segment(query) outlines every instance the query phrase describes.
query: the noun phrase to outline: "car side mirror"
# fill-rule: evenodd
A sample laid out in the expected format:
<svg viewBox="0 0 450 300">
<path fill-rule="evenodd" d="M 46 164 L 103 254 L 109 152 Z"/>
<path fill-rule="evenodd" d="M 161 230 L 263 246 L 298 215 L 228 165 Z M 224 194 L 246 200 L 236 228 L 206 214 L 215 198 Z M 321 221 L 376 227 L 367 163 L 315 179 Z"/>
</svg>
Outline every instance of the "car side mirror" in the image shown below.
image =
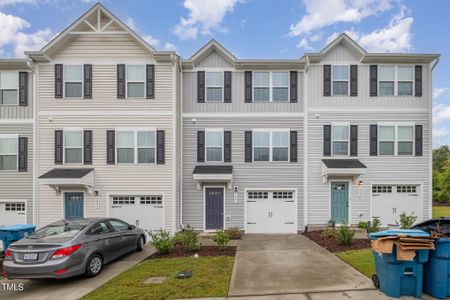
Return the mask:
<svg viewBox="0 0 450 300">
<path fill-rule="evenodd" d="M 133 230 L 137 227 L 134 225 L 130 225 L 129 228 L 129 230 Z"/>
</svg>

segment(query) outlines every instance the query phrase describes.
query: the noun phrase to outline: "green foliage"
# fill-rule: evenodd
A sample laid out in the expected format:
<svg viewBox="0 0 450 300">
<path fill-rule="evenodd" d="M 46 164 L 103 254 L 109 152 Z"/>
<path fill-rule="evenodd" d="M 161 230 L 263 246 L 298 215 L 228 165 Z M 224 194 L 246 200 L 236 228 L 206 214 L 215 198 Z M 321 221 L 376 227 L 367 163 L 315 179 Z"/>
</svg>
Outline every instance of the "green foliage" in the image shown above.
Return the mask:
<svg viewBox="0 0 450 300">
<path fill-rule="evenodd" d="M 433 150 L 433 170 L 438 172 L 442 172 L 448 159 L 450 155 L 450 151 L 449 146 L 445 145 L 446 146 L 441 146 L 440 148 Z"/>
<path fill-rule="evenodd" d="M 440 148 L 433 150 L 433 192 L 432 190 L 433 199 L 442 202 L 447 202 L 450 198 L 450 150 L 448 146 L 441 146 Z"/>
<path fill-rule="evenodd" d="M 174 239 L 174 243 L 182 245 L 184 249 L 188 251 L 193 252 L 200 250 L 201 245 L 198 240 L 198 235 L 191 227 L 187 226 L 187 228 L 183 229 L 183 230 L 176 233 Z"/>
<path fill-rule="evenodd" d="M 375 219 L 374 217 L 371 223 L 371 226 L 367 229 L 368 233 L 378 232 L 380 227 L 381 223 L 380 219 L 375 217 Z"/>
<path fill-rule="evenodd" d="M 416 220 L 417 220 L 417 216 L 412 215 L 408 215 L 404 212 L 400 214 L 400 228 L 403 229 L 411 229 L 411 228 Z"/>
<path fill-rule="evenodd" d="M 217 243 L 218 246 L 220 250 L 223 250 L 224 248 L 228 243 L 230 239 L 230 237 L 226 232 L 222 230 L 218 230 L 214 236 L 213 236 L 212 240 Z"/>
<path fill-rule="evenodd" d="M 337 238 L 337 229 L 332 227 L 328 226 L 325 230 L 321 232 L 320 237 L 321 239 L 326 240 L 334 238 Z"/>
<path fill-rule="evenodd" d="M 351 245 L 353 241 L 353 238 L 355 234 L 355 230 L 351 229 L 352 228 L 347 225 L 341 225 L 337 231 L 337 238 L 338 242 L 342 245 Z"/>
<path fill-rule="evenodd" d="M 229 228 L 225 230 L 225 234 L 226 232 L 230 238 L 230 239 L 235 240 L 237 240 L 241 238 L 241 233 L 239 229 L 240 228 L 233 227 L 235 228 Z"/>
<path fill-rule="evenodd" d="M 358 224 L 358 228 L 363 229 L 367 229 L 368 225 L 367 222 L 363 221 L 360 221 Z"/>
<path fill-rule="evenodd" d="M 160 232 L 147 231 L 150 237 L 150 244 L 156 249 L 158 253 L 163 254 L 169 254 L 173 247 L 173 238 L 171 237 L 169 232 L 164 230 L 162 228 Z"/>
</svg>

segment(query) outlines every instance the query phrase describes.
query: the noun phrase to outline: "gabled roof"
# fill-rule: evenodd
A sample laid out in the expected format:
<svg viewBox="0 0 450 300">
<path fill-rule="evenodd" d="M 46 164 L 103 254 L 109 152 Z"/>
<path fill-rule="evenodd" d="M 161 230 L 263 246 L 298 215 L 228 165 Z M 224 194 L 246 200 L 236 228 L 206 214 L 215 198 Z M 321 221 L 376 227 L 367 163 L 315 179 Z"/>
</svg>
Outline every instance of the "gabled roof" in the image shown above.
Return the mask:
<svg viewBox="0 0 450 300">
<path fill-rule="evenodd" d="M 237 60 L 235 56 L 231 53 L 219 43 L 215 40 L 213 39 L 208 42 L 208 43 L 198 50 L 195 54 L 191 56 L 189 60 L 191 60 L 194 65 L 198 64 L 200 62 L 205 58 L 211 53 L 214 51 L 216 52 L 231 64 L 234 64 Z"/>
<path fill-rule="evenodd" d="M 355 57 L 362 58 L 367 52 L 357 43 L 352 39 L 345 33 L 342 33 L 335 39 L 319 52 L 317 53 L 305 53 L 304 56 L 310 58 L 311 61 L 319 61 L 324 58 L 327 54 L 337 46 L 342 45 L 348 49 Z"/>
</svg>

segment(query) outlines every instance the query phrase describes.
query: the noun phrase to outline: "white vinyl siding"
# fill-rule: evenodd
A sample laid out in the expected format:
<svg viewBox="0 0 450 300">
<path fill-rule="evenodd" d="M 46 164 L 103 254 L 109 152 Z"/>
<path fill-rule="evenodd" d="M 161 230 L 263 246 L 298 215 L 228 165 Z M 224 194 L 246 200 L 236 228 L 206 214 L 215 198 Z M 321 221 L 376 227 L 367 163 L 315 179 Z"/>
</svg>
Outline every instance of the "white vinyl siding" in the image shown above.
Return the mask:
<svg viewBox="0 0 450 300">
<path fill-rule="evenodd" d="M 116 134 L 117 146 L 116 144 L 117 162 L 118 164 L 123 163 L 139 164 L 144 163 L 155 163 L 156 159 L 156 147 L 155 149 L 156 141 L 156 135 L 154 130 L 118 130 Z"/>
<path fill-rule="evenodd" d="M 145 65 L 127 65 L 127 72 L 126 76 L 127 84 L 127 98 L 145 98 L 145 82 L 146 78 L 145 71 Z"/>
<path fill-rule="evenodd" d="M 384 65 L 378 65 L 378 92 L 379 96 L 412 96 L 413 92 L 414 70 L 412 66 L 406 66 Z"/>
<path fill-rule="evenodd" d="M 289 130 L 256 130 L 253 134 L 253 159 L 255 162 L 260 161 L 289 161 Z"/>
<path fill-rule="evenodd" d="M 349 145 L 350 145 L 349 141 L 350 135 L 349 133 L 350 129 L 350 125 L 346 124 L 332 124 L 332 154 L 337 156 L 341 155 L 342 156 L 348 156 L 349 154 Z"/>
<path fill-rule="evenodd" d="M 289 72 L 253 72 L 253 102 L 289 102 Z"/>
<path fill-rule="evenodd" d="M 18 72 L 0 72 L 0 105 L 18 105 Z"/>
<path fill-rule="evenodd" d="M 81 98 L 83 95 L 83 65 L 64 65 L 64 82 L 65 98 Z"/>
<path fill-rule="evenodd" d="M 205 155 L 207 163 L 208 162 L 222 162 L 223 160 L 223 130 L 206 130 L 205 135 L 205 149 L 206 155 Z"/>
<path fill-rule="evenodd" d="M 349 92 L 349 66 L 347 65 L 333 65 L 332 68 L 332 95 L 337 96 L 348 96 Z"/>
<path fill-rule="evenodd" d="M 65 163 L 83 163 L 83 130 L 64 130 L 64 159 Z"/>
<path fill-rule="evenodd" d="M 206 102 L 223 102 L 223 72 L 206 72 Z"/>
<path fill-rule="evenodd" d="M 18 166 L 18 135 L 0 135 L 0 171 L 6 170 L 13 171 L 17 170 Z"/>
<path fill-rule="evenodd" d="M 413 155 L 414 139 L 414 126 L 406 124 L 387 124 L 385 125 L 379 125 L 378 142 L 379 151 L 379 155 Z"/>
</svg>

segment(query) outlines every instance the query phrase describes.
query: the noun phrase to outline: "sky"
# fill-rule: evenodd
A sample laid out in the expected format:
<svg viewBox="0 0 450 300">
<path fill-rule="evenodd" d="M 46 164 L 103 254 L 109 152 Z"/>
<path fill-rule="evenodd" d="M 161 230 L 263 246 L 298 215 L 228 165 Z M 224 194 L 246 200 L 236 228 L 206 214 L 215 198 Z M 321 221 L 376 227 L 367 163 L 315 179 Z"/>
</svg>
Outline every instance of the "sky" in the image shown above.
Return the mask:
<svg viewBox="0 0 450 300">
<path fill-rule="evenodd" d="M 450 1 L 445 0 L 251 0 L 102 0 L 105 6 L 158 50 L 174 50 L 187 59 L 213 37 L 238 58 L 299 58 L 306 52 L 320 51 L 323 47 L 340 33 L 345 32 L 369 52 L 395 52 L 440 53 L 442 57 L 433 74 L 433 146 L 450 145 L 450 22 Z M 96 1 L 84 0 L 0 0 L 0 57 L 23 57 L 23 50 L 38 50 L 90 8 Z"/>
</svg>

